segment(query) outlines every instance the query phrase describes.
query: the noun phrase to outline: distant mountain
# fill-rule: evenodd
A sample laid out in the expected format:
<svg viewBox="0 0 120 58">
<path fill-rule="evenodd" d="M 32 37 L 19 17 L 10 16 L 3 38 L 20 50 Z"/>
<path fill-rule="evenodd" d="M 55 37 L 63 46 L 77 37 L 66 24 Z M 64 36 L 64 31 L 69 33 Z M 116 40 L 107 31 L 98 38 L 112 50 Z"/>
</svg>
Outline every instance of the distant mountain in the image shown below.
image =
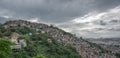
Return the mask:
<svg viewBox="0 0 120 58">
<path fill-rule="evenodd" d="M 3 17 L 0 17 L 0 23 L 4 23 L 8 20 L 10 20 Z"/>
<path fill-rule="evenodd" d="M 2 24 L 6 22 L 6 21 L 13 20 L 18 20 L 14 18 L 13 18 L 1 17 L 0 15 L 0 23 L 2 23 Z"/>
<path fill-rule="evenodd" d="M 102 44 L 113 45 L 120 45 L 120 38 L 99 38 L 97 39 L 87 39 L 91 42 L 93 42 L 98 44 Z"/>
<path fill-rule="evenodd" d="M 34 32 L 37 34 L 41 33 L 45 35 L 42 35 L 42 36 L 40 34 L 40 38 L 44 41 L 46 37 L 46 35 L 47 37 L 46 41 L 47 40 L 50 43 L 54 41 L 52 40 L 56 40 L 57 42 L 58 44 L 59 42 L 58 46 L 55 42 L 53 46 L 52 46 L 53 48 L 48 51 L 52 52 L 56 52 L 55 53 L 58 51 L 59 51 L 58 54 L 61 54 L 56 57 L 50 57 L 53 58 L 64 58 L 62 57 L 57 57 L 60 56 L 62 53 L 62 55 L 65 54 L 66 56 L 66 58 L 77 58 L 77 57 L 79 58 L 79 56 L 78 57 L 76 51 L 75 53 L 76 50 L 79 54 L 80 55 L 81 55 L 82 58 L 116 58 L 116 56 L 109 51 L 110 50 L 105 49 L 98 45 L 94 43 L 92 43 L 81 38 L 76 37 L 72 34 L 64 31 L 58 28 L 53 26 L 53 25 L 48 26 L 48 25 L 40 23 L 34 23 L 22 20 L 16 20 L 12 21 L 7 21 L 4 25 L 3 23 L 3 27 L 8 31 L 5 32 L 15 32 L 19 34 L 21 34 L 21 36 L 29 34 L 27 35 L 32 35 L 29 37 L 24 37 L 29 41 Z M 42 41 L 35 37 L 39 37 L 35 35 L 34 35 L 32 39 L 32 40 L 36 40 L 31 42 L 32 43 L 36 44 L 40 42 Z M 60 47 L 56 49 L 54 48 L 57 47 L 60 45 L 62 45 L 64 47 L 68 48 L 68 49 L 63 50 L 65 51 L 62 50 L 62 52 L 58 50 Z M 74 50 L 73 52 L 69 47 L 66 46 L 73 46 L 71 47 L 75 48 L 75 52 Z M 70 52 L 71 52 L 74 54 L 67 53 Z M 51 54 L 49 55 L 54 55 L 54 53 L 53 54 L 49 53 Z M 35 31 L 30 31 L 31 29 Z M 7 33 L 6 35 L 8 36 L 9 34 Z M 43 50 L 45 51 L 48 49 L 45 47 L 47 49 Z M 70 57 L 67 56 L 70 55 Z M 45 36 L 45 37 L 41 37 L 44 36 Z M 63 49 L 65 48 L 60 48 Z M 68 52 L 63 52 L 66 51 Z M 22 38 L 24 38 L 23 36 Z M 32 53 L 31 51 L 30 53 Z M 71 56 L 72 55 L 74 56 Z"/>
<path fill-rule="evenodd" d="M 117 57 L 118 55 L 118 58 L 120 58 L 120 38 L 101 38 L 97 39 L 86 39 L 89 40 L 91 42 L 95 43 L 102 47 L 103 48 L 108 50 L 112 52 L 110 53 L 114 53 Z"/>
</svg>

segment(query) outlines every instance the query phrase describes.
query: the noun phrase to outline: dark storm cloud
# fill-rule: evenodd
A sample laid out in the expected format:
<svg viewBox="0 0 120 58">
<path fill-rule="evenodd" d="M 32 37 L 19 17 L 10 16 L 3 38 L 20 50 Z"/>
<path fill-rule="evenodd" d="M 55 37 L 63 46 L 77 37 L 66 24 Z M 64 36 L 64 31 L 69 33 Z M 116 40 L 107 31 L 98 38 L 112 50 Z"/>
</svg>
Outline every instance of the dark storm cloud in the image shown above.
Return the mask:
<svg viewBox="0 0 120 58">
<path fill-rule="evenodd" d="M 109 23 L 102 21 L 104 20 L 100 20 L 92 22 L 95 24 L 103 25 L 103 26 L 108 24 Z"/>
<path fill-rule="evenodd" d="M 118 10 L 120 9 L 119 4 L 120 6 L 120 0 L 0 0 L 0 22 L 2 22 L 2 23 L 9 20 L 13 20 L 20 19 L 29 20 L 37 22 L 44 22 L 49 24 L 53 23 L 52 24 L 58 25 L 57 26 L 70 32 L 76 33 L 78 35 L 82 34 L 81 35 L 89 37 L 105 37 L 107 36 L 116 37 L 120 34 L 119 30 L 120 31 L 119 25 L 120 21 L 119 22 L 120 17 L 119 16 L 120 14 Z M 73 20 L 77 18 L 79 19 L 74 21 Z M 116 13 L 115 11 L 117 11 L 117 13 L 118 14 L 114 15 Z M 117 7 L 119 8 L 117 10 L 115 7 Z M 115 18 L 114 20 L 114 17 L 118 17 L 117 19 Z M 112 27 L 114 26 L 119 26 L 117 27 Z M 108 19 L 109 19 L 109 21 L 105 20 Z M 112 10 L 114 11 L 110 11 L 111 10 Z M 112 34 L 115 33 L 114 35 Z M 105 16 L 107 17 L 104 17 Z M 109 31 L 111 32 L 108 32 Z"/>
<path fill-rule="evenodd" d="M 105 9 L 108 9 L 113 8 L 119 5 L 120 5 L 120 0 L 96 0 L 95 5 L 96 3 L 95 7 L 96 5 L 97 9 L 99 9 L 103 11 L 105 11 Z"/>
<path fill-rule="evenodd" d="M 118 5 L 120 2 L 120 0 L 113 0 L 115 1 L 111 0 L 0 0 L 0 8 L 9 10 L 10 12 L 14 12 L 14 16 L 16 17 L 31 18 L 36 17 L 40 18 L 44 21 L 53 22 L 62 22 L 70 20 L 74 18 L 82 16 L 88 13 L 89 12 L 96 10 L 101 11 L 103 11 L 104 9 L 104 11 L 108 9 Z"/>
<path fill-rule="evenodd" d="M 113 19 L 115 20 L 112 20 L 108 23 L 120 23 L 120 20 L 118 19 Z"/>
</svg>

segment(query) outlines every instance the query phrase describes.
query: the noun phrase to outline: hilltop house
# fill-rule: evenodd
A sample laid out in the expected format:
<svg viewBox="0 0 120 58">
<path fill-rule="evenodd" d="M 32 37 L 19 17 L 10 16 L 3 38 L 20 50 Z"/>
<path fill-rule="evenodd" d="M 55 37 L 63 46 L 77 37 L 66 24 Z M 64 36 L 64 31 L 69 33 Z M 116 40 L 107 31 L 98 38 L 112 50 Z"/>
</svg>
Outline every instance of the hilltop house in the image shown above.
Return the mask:
<svg viewBox="0 0 120 58">
<path fill-rule="evenodd" d="M 49 38 L 47 39 L 48 43 L 52 43 L 52 40 Z"/>
<path fill-rule="evenodd" d="M 27 45 L 25 40 L 23 39 L 19 39 L 19 43 L 22 47 L 26 47 Z"/>
<path fill-rule="evenodd" d="M 25 40 L 23 39 L 18 39 L 20 35 L 17 33 L 13 33 L 10 37 L 9 39 L 10 41 L 15 43 L 16 45 L 11 46 L 12 49 L 20 49 L 22 47 L 26 47 L 27 45 Z"/>
<path fill-rule="evenodd" d="M 42 34 L 46 33 L 44 32 L 46 31 L 41 31 Z"/>
<path fill-rule="evenodd" d="M 12 34 L 11 34 L 10 38 L 9 38 L 11 42 L 15 42 L 13 43 L 18 44 L 18 40 L 19 34 L 15 33 L 14 33 Z"/>
</svg>

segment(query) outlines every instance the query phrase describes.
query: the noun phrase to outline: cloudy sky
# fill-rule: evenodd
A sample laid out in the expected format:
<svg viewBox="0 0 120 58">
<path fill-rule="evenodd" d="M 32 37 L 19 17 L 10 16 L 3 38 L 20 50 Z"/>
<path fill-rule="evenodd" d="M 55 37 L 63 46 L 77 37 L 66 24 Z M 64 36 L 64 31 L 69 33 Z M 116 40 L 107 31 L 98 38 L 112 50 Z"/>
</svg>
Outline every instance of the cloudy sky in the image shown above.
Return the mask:
<svg viewBox="0 0 120 58">
<path fill-rule="evenodd" d="M 0 0 L 0 22 L 2 23 L 8 20 L 19 20 L 17 19 L 27 20 L 35 22 L 40 22 L 48 24 L 53 24 L 64 30 L 68 32 L 74 33 L 78 36 L 82 36 L 87 38 L 91 38 L 108 37 L 120 37 L 120 0 Z"/>
</svg>

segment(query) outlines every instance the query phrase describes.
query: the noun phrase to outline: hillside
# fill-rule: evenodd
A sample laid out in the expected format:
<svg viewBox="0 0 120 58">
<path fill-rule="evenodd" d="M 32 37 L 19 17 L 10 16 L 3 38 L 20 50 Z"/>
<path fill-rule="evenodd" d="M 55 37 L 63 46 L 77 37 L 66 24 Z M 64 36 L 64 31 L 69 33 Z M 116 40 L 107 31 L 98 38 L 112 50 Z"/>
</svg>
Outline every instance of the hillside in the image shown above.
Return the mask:
<svg viewBox="0 0 120 58">
<path fill-rule="evenodd" d="M 0 57 L 5 58 L 80 58 L 80 56 L 73 47 L 69 46 L 64 46 L 58 43 L 57 42 L 54 38 L 45 34 L 40 31 L 35 30 L 30 28 L 21 26 L 21 27 L 19 26 L 7 28 L 7 29 L 1 26 L 0 31 L 1 29 L 1 35 L 0 37 L 3 39 L 0 39 L 1 42 L 3 41 L 3 42 L 7 43 L 8 41 L 8 40 L 14 43 L 15 43 L 15 44 L 11 46 L 12 51 L 11 52 L 8 57 L 7 54 L 5 54 L 7 56 L 2 55 L 4 54 L 1 55 L 0 56 Z M 0 47 L 4 45 L 2 44 L 4 43 L 0 43 L 1 44 Z M 0 48 L 0 52 L 4 49 L 3 47 L 1 50 Z M 6 47 L 5 44 L 4 46 Z M 4 53 L 6 53 L 5 51 Z"/>
<path fill-rule="evenodd" d="M 73 35 L 62 30 L 58 28 L 51 25 L 52 26 L 45 25 L 47 24 L 37 23 L 33 23 L 26 21 L 20 20 L 17 20 L 13 21 L 9 21 L 2 25 L 0 32 L 1 35 L 0 35 L 2 38 L 6 38 L 7 39 L 11 38 L 11 36 L 16 39 L 11 40 L 13 41 L 17 44 L 21 44 L 17 46 L 18 47 L 12 46 L 12 48 L 14 53 L 12 54 L 14 57 L 15 58 L 25 58 L 29 57 L 27 58 L 33 57 L 38 58 L 36 57 L 41 58 L 39 57 L 46 58 L 81 58 L 79 57 L 84 58 L 116 58 L 116 56 L 115 56 L 109 51 L 105 49 L 104 49 L 98 45 L 87 41 L 81 38 L 78 38 Z M 18 39 L 18 43 L 17 41 Z M 79 56 L 78 54 L 79 52 Z M 14 36 L 15 35 L 17 36 Z M 23 46 L 20 46 L 21 45 Z"/>
</svg>

